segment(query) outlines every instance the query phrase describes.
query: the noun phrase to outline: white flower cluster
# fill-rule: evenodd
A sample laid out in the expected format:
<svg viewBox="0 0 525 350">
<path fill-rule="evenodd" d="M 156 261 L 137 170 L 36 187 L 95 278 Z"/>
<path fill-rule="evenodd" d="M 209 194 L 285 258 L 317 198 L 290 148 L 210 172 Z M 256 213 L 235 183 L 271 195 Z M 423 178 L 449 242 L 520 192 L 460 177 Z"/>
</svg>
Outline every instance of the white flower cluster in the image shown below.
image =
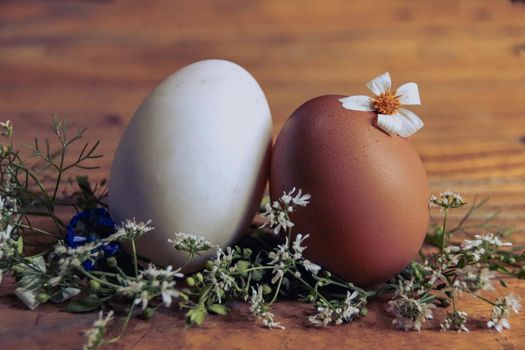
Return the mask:
<svg viewBox="0 0 525 350">
<path fill-rule="evenodd" d="M 397 328 L 407 330 L 415 329 L 420 332 L 422 323 L 429 319 L 433 318 L 432 308 L 436 306 L 431 303 L 427 303 L 417 299 L 410 298 L 406 295 L 401 295 L 399 298 L 389 301 L 389 306 L 388 311 L 392 313 L 396 318 L 391 323 L 397 327 Z"/>
<path fill-rule="evenodd" d="M 273 277 L 271 281 L 274 285 L 278 281 L 283 278 L 285 273 L 290 267 L 294 267 L 298 265 L 302 265 L 307 270 L 315 274 L 322 268 L 308 260 L 303 258 L 302 254 L 306 247 L 302 246 L 302 242 L 307 239 L 309 235 L 302 236 L 301 234 L 297 234 L 291 248 L 287 237 L 284 244 L 278 245 L 275 249 L 267 255 L 271 259 L 268 265 L 273 266 Z M 296 270 L 295 273 L 296 277 L 301 277 L 300 272 Z"/>
<path fill-rule="evenodd" d="M 209 265 L 204 272 L 207 272 L 206 277 L 207 282 L 211 283 L 213 292 L 216 296 L 219 302 L 220 303 L 226 292 L 230 290 L 235 281 L 235 279 L 228 273 L 234 272 L 236 268 L 232 264 L 234 251 L 228 246 L 224 252 L 219 246 L 217 250 L 216 258 L 208 261 Z"/>
<path fill-rule="evenodd" d="M 354 291 L 351 293 L 347 290 L 347 295 L 345 300 L 337 306 L 332 305 L 328 305 L 324 302 L 320 303 L 316 308 L 317 313 L 308 317 L 308 321 L 312 324 L 319 327 L 324 327 L 331 323 L 338 325 L 342 323 L 351 321 L 354 317 L 360 313 L 359 306 L 363 303 L 358 297 L 360 292 Z"/>
<path fill-rule="evenodd" d="M 263 296 L 263 286 L 259 285 L 256 289 L 252 287 L 252 293 L 250 299 L 250 312 L 257 318 L 262 320 L 263 325 L 269 328 L 273 328 L 284 329 L 285 327 L 278 322 L 274 321 L 274 313 L 269 312 Z"/>
<path fill-rule="evenodd" d="M 431 207 L 439 207 L 444 210 L 446 209 L 457 208 L 462 206 L 466 204 L 463 199 L 461 195 L 450 191 L 446 191 L 439 194 L 439 196 L 431 195 L 430 200 L 429 198 L 429 203 Z"/>
<path fill-rule="evenodd" d="M 145 310 L 152 299 L 160 295 L 165 306 L 168 307 L 172 304 L 172 298 L 179 296 L 179 292 L 175 287 L 176 283 L 175 278 L 181 278 L 185 276 L 177 270 L 173 270 L 172 266 L 162 269 L 156 267 L 150 264 L 146 270 L 140 272 L 136 280 L 129 281 L 127 286 L 119 288 L 117 292 L 122 295 L 130 297 L 134 297 L 134 305 L 141 305 L 142 310 Z"/>
<path fill-rule="evenodd" d="M 12 258 L 18 247 L 17 241 L 15 239 L 16 230 L 14 223 L 18 220 L 18 216 L 16 214 L 16 200 L 6 197 L 0 195 L 0 284 L 2 281 L 4 272 L 10 268 L 12 264 Z M 5 185 L 6 189 L 9 189 L 9 186 Z M 7 182 L 9 182 L 8 178 Z"/>
<path fill-rule="evenodd" d="M 87 340 L 83 347 L 83 350 L 94 350 L 103 343 L 104 334 L 107 326 L 114 318 L 114 312 L 110 310 L 104 318 L 103 311 L 100 311 L 98 319 L 93 323 L 92 327 L 84 332 L 84 334 L 87 338 Z"/>
<path fill-rule="evenodd" d="M 191 255 L 197 254 L 202 251 L 207 251 L 213 246 L 212 243 L 207 240 L 203 237 L 191 234 L 181 232 L 179 233 L 175 233 L 173 239 L 168 239 L 168 242 L 171 243 L 176 250 L 187 252 Z"/>
<path fill-rule="evenodd" d="M 67 247 L 61 242 L 57 243 L 54 248 L 54 249 L 50 256 L 57 259 L 58 275 L 48 281 L 52 285 L 58 285 L 61 279 L 65 276 L 72 270 L 81 268 L 83 263 L 90 261 L 94 263 L 102 252 L 96 249 L 100 243 L 91 242 L 75 248 Z"/>
<path fill-rule="evenodd" d="M 396 279 L 398 284 L 395 289 L 394 297 L 405 295 L 409 295 L 413 293 L 420 295 L 424 294 L 427 290 L 421 285 L 415 283 L 414 278 L 408 280 L 404 278 L 399 274 Z"/>
<path fill-rule="evenodd" d="M 260 227 L 269 227 L 273 229 L 274 234 L 278 234 L 281 230 L 285 232 L 290 228 L 294 226 L 290 219 L 289 214 L 293 212 L 295 207 L 300 206 L 305 207 L 309 202 L 311 195 L 309 194 L 303 194 L 301 189 L 294 195 L 296 188 L 294 187 L 289 193 L 283 192 L 283 194 L 278 201 L 275 201 L 271 204 L 266 202 L 265 211 L 262 215 L 267 221 Z"/>
<path fill-rule="evenodd" d="M 470 293 L 476 295 L 482 290 L 489 291 L 493 291 L 494 289 L 492 281 L 496 275 L 495 272 L 486 267 L 482 268 L 476 265 L 469 265 L 461 269 L 455 270 L 455 281 L 451 284 L 454 289 L 454 294 L 459 294 L 463 292 Z"/>
<path fill-rule="evenodd" d="M 155 229 L 151 225 L 150 227 L 151 219 L 146 222 L 137 222 L 135 218 L 132 219 L 128 219 L 119 226 L 116 227 L 116 232 L 105 240 L 109 241 L 114 240 L 135 240 L 142 236 L 146 233 Z"/>
<path fill-rule="evenodd" d="M 475 240 L 469 240 L 465 239 L 461 247 L 467 257 L 470 261 L 475 262 L 479 261 L 484 254 L 489 253 L 493 250 L 499 248 L 503 246 L 512 246 L 512 243 L 508 242 L 503 242 L 496 236 L 492 233 L 481 235 L 475 235 Z"/>
<path fill-rule="evenodd" d="M 13 134 L 13 126 L 10 120 L 5 121 L 7 122 L 0 122 L 0 134 L 3 136 L 10 138 Z"/>
<path fill-rule="evenodd" d="M 449 313 L 440 325 L 442 331 L 452 330 L 456 330 L 459 332 L 469 332 L 469 330 L 466 326 L 466 324 L 468 317 L 467 313 L 460 311 L 456 310 L 451 313 Z"/>
<path fill-rule="evenodd" d="M 498 332 L 502 332 L 503 328 L 509 329 L 511 328 L 510 324 L 507 319 L 511 311 L 518 315 L 521 309 L 521 305 L 517 296 L 511 294 L 501 298 L 498 298 L 494 306 L 492 311 L 492 315 L 491 319 L 487 323 L 488 328 L 495 328 Z"/>
<path fill-rule="evenodd" d="M 455 278 L 452 286 L 454 289 L 454 294 L 465 292 L 476 295 L 482 290 L 493 290 L 492 281 L 496 274 L 487 267 L 481 267 L 479 263 L 483 257 L 489 255 L 499 248 L 512 245 L 512 243 L 502 241 L 492 233 L 481 235 L 475 235 L 473 240 L 465 239 L 461 246 L 450 245 L 445 248 L 444 253 L 438 259 L 442 270 L 446 270 L 449 267 L 458 265 L 461 260 L 465 267 L 454 270 Z"/>
</svg>

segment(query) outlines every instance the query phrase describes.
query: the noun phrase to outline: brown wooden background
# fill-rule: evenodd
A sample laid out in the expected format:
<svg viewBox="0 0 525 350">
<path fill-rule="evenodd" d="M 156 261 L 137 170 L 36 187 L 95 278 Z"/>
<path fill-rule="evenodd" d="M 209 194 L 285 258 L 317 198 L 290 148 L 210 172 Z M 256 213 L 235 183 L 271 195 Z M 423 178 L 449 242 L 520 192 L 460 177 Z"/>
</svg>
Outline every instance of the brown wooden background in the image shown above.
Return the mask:
<svg viewBox="0 0 525 350">
<path fill-rule="evenodd" d="M 52 113 L 66 114 L 80 125 L 90 127 L 88 137 L 102 140 L 102 169 L 91 174 L 96 180 L 106 177 L 117 142 L 127 122 L 144 97 L 165 77 L 184 65 L 204 58 L 225 58 L 243 65 L 257 78 L 267 95 L 274 116 L 274 137 L 291 111 L 309 98 L 328 93 L 361 94 L 366 92 L 365 81 L 387 70 L 391 72 L 395 86 L 411 80 L 419 83 L 423 105 L 415 110 L 425 121 L 426 127 L 411 139 L 424 161 L 434 193 L 447 189 L 462 192 L 469 201 L 475 194 L 491 197 L 488 210 L 502 210 L 501 219 L 518 228 L 514 239 L 523 242 L 525 226 L 525 3 L 499 0 L 430 1 L 390 0 L 366 1 L 252 1 L 246 0 L 202 1 L 111 1 L 42 1 L 0 0 L 0 119 L 14 121 L 18 140 L 28 143 L 34 135 L 47 135 Z M 245 306 L 235 306 L 233 314 L 225 319 L 213 317 L 199 329 L 185 329 L 180 313 L 166 312 L 151 322 L 133 321 L 124 339 L 112 347 L 117 349 L 202 348 L 245 348 L 249 346 L 281 349 L 342 347 L 437 348 L 443 346 L 450 348 L 525 348 L 525 316 L 513 317 L 513 330 L 500 335 L 480 328 L 489 309 L 467 297 L 463 306 L 473 317 L 471 334 L 440 333 L 437 323 L 429 323 L 421 333 L 394 331 L 381 303 L 372 303 L 370 317 L 350 325 L 322 330 L 307 327 L 303 320 L 311 309 L 291 303 L 280 303 L 274 311 L 287 327 L 286 331 L 269 331 L 250 321 Z M 47 305 L 35 312 L 26 311 L 12 294 L 12 286 L 7 280 L 0 289 L 0 348 L 78 348 L 83 341 L 79 332 L 94 320 L 95 314 L 73 316 Z M 525 297 L 525 283 L 513 281 L 510 288 Z"/>
</svg>

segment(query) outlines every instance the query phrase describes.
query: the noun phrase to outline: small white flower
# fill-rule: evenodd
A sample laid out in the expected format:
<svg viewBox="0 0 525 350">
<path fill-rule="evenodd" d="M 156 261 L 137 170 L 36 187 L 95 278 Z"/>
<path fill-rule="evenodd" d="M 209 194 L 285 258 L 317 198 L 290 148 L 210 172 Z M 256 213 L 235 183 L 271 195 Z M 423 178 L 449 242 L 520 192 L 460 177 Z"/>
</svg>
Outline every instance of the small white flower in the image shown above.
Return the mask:
<svg viewBox="0 0 525 350">
<path fill-rule="evenodd" d="M 497 247 L 506 246 L 512 246 L 512 242 L 504 242 L 499 239 L 500 238 L 496 236 L 492 233 L 486 233 L 488 234 L 479 235 L 475 235 L 476 241 L 483 242 L 485 242 L 491 245 L 493 245 Z"/>
<path fill-rule="evenodd" d="M 325 327 L 330 323 L 333 321 L 333 315 L 334 311 L 331 308 L 322 306 L 319 306 L 315 309 L 317 309 L 317 313 L 313 315 L 309 316 L 308 321 L 309 319 L 309 322 L 316 326 L 321 327 Z"/>
<path fill-rule="evenodd" d="M 451 191 L 446 191 L 441 193 L 437 196 L 432 194 L 429 200 L 429 205 L 432 207 L 439 207 L 443 210 L 453 208 L 457 208 L 462 206 L 467 203 L 463 199 L 461 195 L 458 194 Z"/>
<path fill-rule="evenodd" d="M 158 268 L 151 264 L 150 264 L 146 270 L 140 272 L 136 280 L 127 281 L 127 286 L 118 289 L 116 293 L 126 296 L 134 298 L 134 305 L 141 305 L 142 310 L 146 309 L 150 301 L 156 296 L 160 295 L 165 306 L 168 307 L 172 304 L 172 298 L 180 296 L 180 294 L 175 287 L 176 283 L 174 278 L 180 278 L 185 277 L 179 271 L 181 269 L 173 270 L 172 265 L 164 269 Z"/>
<path fill-rule="evenodd" d="M 299 189 L 297 194 L 292 200 L 295 205 L 302 206 L 304 207 L 309 204 L 309 199 L 310 201 L 311 195 L 309 194 L 302 194 L 302 190 L 300 189 Z M 293 194 L 293 189 L 292 192 Z"/>
<path fill-rule="evenodd" d="M 348 290 L 347 292 L 347 296 L 344 302 L 345 307 L 342 311 L 341 316 L 342 314 L 342 319 L 346 321 L 350 320 L 353 316 L 359 313 L 359 308 L 353 305 L 354 300 L 358 297 L 359 293 L 357 291 L 353 291 L 351 294 Z"/>
<path fill-rule="evenodd" d="M 435 306 L 430 303 L 424 303 L 419 300 L 407 297 L 406 295 L 402 295 L 401 298 L 389 301 L 389 307 L 388 311 L 394 314 L 395 318 L 392 322 L 397 328 L 407 330 L 414 329 L 420 332 L 422 323 L 433 317 L 432 310 Z"/>
<path fill-rule="evenodd" d="M 149 226 L 151 220 L 144 222 L 137 222 L 135 218 L 131 219 L 127 219 L 122 223 L 120 227 L 116 227 L 116 232 L 105 240 L 109 240 L 126 240 L 133 240 L 137 239 L 146 233 L 150 231 L 154 230 L 154 227 Z"/>
<path fill-rule="evenodd" d="M 102 311 L 100 311 L 98 319 L 94 322 L 92 327 L 84 332 L 84 334 L 87 338 L 87 340 L 83 347 L 83 350 L 93 350 L 103 343 L 103 339 L 106 328 L 109 322 L 113 321 L 114 311 L 109 311 L 105 318 Z"/>
<path fill-rule="evenodd" d="M 505 297 L 505 302 L 514 313 L 517 314 L 521 311 L 521 303 L 519 302 L 520 298 L 512 294 L 510 294 Z"/>
<path fill-rule="evenodd" d="M 459 332 L 469 332 L 469 329 L 465 325 L 467 321 L 467 313 L 460 311 L 456 310 L 446 316 L 446 317 L 440 325 L 442 331 L 446 331 L 452 329 L 456 330 Z"/>
<path fill-rule="evenodd" d="M 378 115 L 377 124 L 381 129 L 389 134 L 397 134 L 403 137 L 408 137 L 416 132 L 424 126 L 422 120 L 414 113 L 406 109 L 400 108 L 401 105 L 421 105 L 417 83 L 408 83 L 404 84 L 395 90 L 391 90 L 391 79 L 389 73 L 386 72 L 367 83 L 367 87 L 374 93 L 375 97 L 370 97 L 362 95 L 356 96 L 351 96 L 339 99 L 345 109 L 360 111 L 375 111 Z"/>
<path fill-rule="evenodd" d="M 498 298 L 494 307 L 493 307 L 491 319 L 487 323 L 488 328 L 495 328 L 496 331 L 501 332 L 505 328 L 510 330 L 511 326 L 507 319 L 511 311 L 517 314 L 520 312 L 521 308 L 518 297 L 511 294 L 502 298 Z"/>
<path fill-rule="evenodd" d="M 292 245 L 292 249 L 294 250 L 294 259 L 298 260 L 302 258 L 302 254 L 306 248 L 306 246 L 302 246 L 302 242 L 306 240 L 309 236 L 309 234 L 308 234 L 303 237 L 303 235 L 301 234 L 297 234 L 294 241 Z"/>
<path fill-rule="evenodd" d="M 180 251 L 184 251 L 192 254 L 196 254 L 199 252 L 208 250 L 213 247 L 212 243 L 207 240 L 203 237 L 197 235 L 180 232 L 174 234 L 174 239 L 168 239 L 168 242 L 172 244 L 174 248 Z"/>
<path fill-rule="evenodd" d="M 310 261 L 311 260 L 304 259 L 302 262 L 303 267 L 308 271 L 312 272 L 315 276 L 320 271 L 321 267 L 318 265 Z"/>
<path fill-rule="evenodd" d="M 274 234 L 278 234 L 281 231 L 286 231 L 294 226 L 293 222 L 290 219 L 289 214 L 293 212 L 295 207 L 300 206 L 305 206 L 308 204 L 311 197 L 309 194 L 302 194 L 302 190 L 300 188 L 295 196 L 294 195 L 296 189 L 295 187 L 289 192 L 283 192 L 283 194 L 279 199 L 279 200 L 272 203 L 265 203 L 265 211 L 260 215 L 266 219 L 266 221 L 260 228 L 267 227 L 273 228 Z"/>
<path fill-rule="evenodd" d="M 211 284 L 214 293 L 220 303 L 224 294 L 230 290 L 235 283 L 235 278 L 228 273 L 235 270 L 231 265 L 234 257 L 234 253 L 231 247 L 227 247 L 225 252 L 219 246 L 217 248 L 216 258 L 209 260 L 210 267 L 205 270 L 206 274 L 206 281 Z"/>
<path fill-rule="evenodd" d="M 476 295 L 482 290 L 489 291 L 493 291 L 494 289 L 492 281 L 496 275 L 494 271 L 491 271 L 487 268 L 483 268 L 481 269 L 477 266 L 473 265 L 469 265 L 462 269 L 458 269 L 455 271 L 456 279 L 453 284 L 454 292 L 455 293 L 467 292 Z"/>
<path fill-rule="evenodd" d="M 256 291 L 252 286 L 252 293 L 250 299 L 250 312 L 257 318 L 262 320 L 263 325 L 269 328 L 285 329 L 286 328 L 274 320 L 274 314 L 268 311 L 268 307 L 264 301 L 263 292 L 263 286 L 259 285 Z"/>
</svg>

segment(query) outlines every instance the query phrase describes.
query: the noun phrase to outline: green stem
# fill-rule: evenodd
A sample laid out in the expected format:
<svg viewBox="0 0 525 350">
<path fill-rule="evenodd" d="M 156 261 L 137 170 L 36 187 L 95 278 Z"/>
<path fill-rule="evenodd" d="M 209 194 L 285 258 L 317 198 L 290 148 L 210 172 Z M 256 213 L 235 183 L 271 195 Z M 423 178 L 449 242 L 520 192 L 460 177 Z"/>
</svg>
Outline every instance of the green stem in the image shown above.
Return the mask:
<svg viewBox="0 0 525 350">
<path fill-rule="evenodd" d="M 444 217 L 442 229 L 442 237 L 441 252 L 443 252 L 445 248 L 447 235 L 446 227 L 447 225 L 448 212 L 448 208 L 445 208 L 444 211 Z"/>
<path fill-rule="evenodd" d="M 44 214 L 44 216 L 48 216 L 52 218 L 54 222 L 58 229 L 65 229 L 66 225 L 54 214 L 54 200 L 50 197 L 41 181 L 37 177 L 37 176 L 28 169 L 22 166 L 13 163 L 12 166 L 26 173 L 26 176 L 29 176 L 35 183 L 44 197 L 48 207 L 48 213 Z"/>
<path fill-rule="evenodd" d="M 126 278 L 130 277 L 128 276 L 127 276 L 121 268 L 117 265 L 115 265 L 115 269 L 121 277 Z"/>
<path fill-rule="evenodd" d="M 301 277 L 298 277 L 294 275 L 296 278 L 298 280 L 304 285 L 312 291 L 314 291 L 315 292 L 317 297 L 318 297 L 322 300 L 328 305 L 330 305 L 329 301 L 315 288 L 313 287 Z"/>
<path fill-rule="evenodd" d="M 99 278 L 95 276 L 81 267 L 79 269 L 82 273 L 88 277 L 105 285 L 114 288 L 121 288 L 121 286 L 114 284 L 105 280 Z"/>
<path fill-rule="evenodd" d="M 26 229 L 29 229 L 35 232 L 41 233 L 55 238 L 60 238 L 55 235 L 49 232 L 35 227 L 31 225 L 27 225 L 20 223 L 16 226 Z"/>
<path fill-rule="evenodd" d="M 278 284 L 273 297 L 271 301 L 269 302 L 268 306 L 273 304 L 277 298 L 277 297 L 279 293 L 282 282 L 284 278 L 284 273 L 279 280 Z"/>
<path fill-rule="evenodd" d="M 183 264 L 180 268 L 181 270 L 184 269 L 185 266 L 192 260 L 194 256 L 190 254 L 187 258 Z"/>
<path fill-rule="evenodd" d="M 486 302 L 494 306 L 496 306 L 496 303 L 489 300 L 479 295 L 476 295 L 477 298 Z"/>
<path fill-rule="evenodd" d="M 254 267 L 241 271 L 243 272 L 232 272 L 231 275 L 241 275 L 245 273 L 260 270 L 265 270 L 272 269 L 275 267 L 273 266 L 256 266 L 258 267 Z"/>
<path fill-rule="evenodd" d="M 111 277 L 116 278 L 117 274 L 109 272 L 99 271 L 93 271 L 89 273 L 103 276 L 107 276 Z"/>
<path fill-rule="evenodd" d="M 108 343 L 113 343 L 119 340 L 123 335 L 124 334 L 132 315 L 134 310 L 135 304 L 132 304 L 130 308 L 130 310 L 127 315 L 123 325 L 121 331 L 119 335 L 113 338 L 106 341 Z"/>
<path fill-rule="evenodd" d="M 66 146 L 67 145 L 63 144 L 61 154 L 60 164 L 57 170 L 58 173 L 52 198 L 53 208 L 54 210 L 54 202 L 55 202 L 59 187 L 60 187 L 61 177 L 62 179 L 64 161 L 66 150 Z"/>
<path fill-rule="evenodd" d="M 137 278 L 138 274 L 138 263 L 136 249 L 135 240 L 131 240 L 132 251 L 134 268 L 135 275 Z"/>
</svg>

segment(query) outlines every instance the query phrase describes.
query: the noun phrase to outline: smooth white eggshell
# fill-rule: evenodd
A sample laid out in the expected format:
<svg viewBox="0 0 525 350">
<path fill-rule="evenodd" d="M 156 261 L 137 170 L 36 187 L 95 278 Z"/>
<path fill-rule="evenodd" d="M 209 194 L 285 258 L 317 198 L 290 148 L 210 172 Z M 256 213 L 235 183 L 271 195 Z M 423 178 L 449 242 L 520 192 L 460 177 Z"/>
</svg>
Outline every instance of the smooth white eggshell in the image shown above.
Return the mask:
<svg viewBox="0 0 525 350">
<path fill-rule="evenodd" d="M 163 81 L 144 101 L 132 118 L 123 135 L 113 161 L 109 185 L 109 202 L 111 215 L 117 224 L 129 217 L 144 221 L 151 219 L 155 229 L 137 241 L 138 253 L 158 264 L 178 267 L 186 261 L 186 255 L 174 250 L 167 241 L 175 231 L 198 234 L 223 248 L 234 243 L 242 232 L 246 230 L 257 209 L 268 176 L 271 144 L 271 115 L 265 95 L 256 81 L 246 70 L 234 63 L 222 60 L 204 60 L 184 67 Z M 206 258 L 214 254 L 214 249 L 189 263 L 186 270 L 194 270 L 200 267 Z"/>
</svg>

